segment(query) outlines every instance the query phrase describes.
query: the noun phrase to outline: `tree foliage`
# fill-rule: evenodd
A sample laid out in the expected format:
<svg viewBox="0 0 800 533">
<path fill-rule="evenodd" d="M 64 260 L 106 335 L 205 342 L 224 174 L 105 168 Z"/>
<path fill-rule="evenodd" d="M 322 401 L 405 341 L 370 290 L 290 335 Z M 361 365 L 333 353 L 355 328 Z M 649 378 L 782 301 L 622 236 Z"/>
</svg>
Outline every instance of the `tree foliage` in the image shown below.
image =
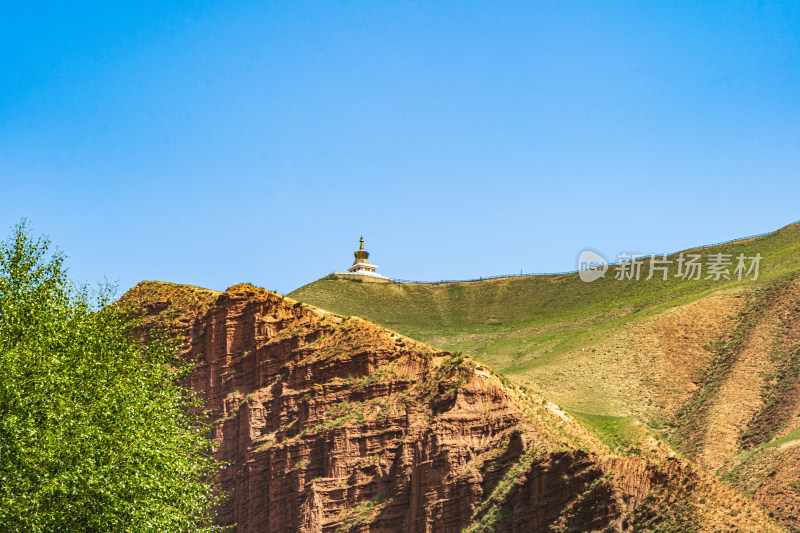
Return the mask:
<svg viewBox="0 0 800 533">
<path fill-rule="evenodd" d="M 151 334 L 145 344 L 134 337 L 131 321 L 111 299 L 114 288 L 105 286 L 94 292 L 69 282 L 62 253 L 51 250 L 47 238 L 33 239 L 23 220 L 9 239 L 0 245 L 0 532 L 152 531 L 157 532 L 212 530 L 210 510 L 220 503 L 214 484 L 218 464 L 211 458 L 205 423 L 192 392 L 177 384 L 189 369 L 178 362 L 178 346 L 165 335 Z"/>
</svg>

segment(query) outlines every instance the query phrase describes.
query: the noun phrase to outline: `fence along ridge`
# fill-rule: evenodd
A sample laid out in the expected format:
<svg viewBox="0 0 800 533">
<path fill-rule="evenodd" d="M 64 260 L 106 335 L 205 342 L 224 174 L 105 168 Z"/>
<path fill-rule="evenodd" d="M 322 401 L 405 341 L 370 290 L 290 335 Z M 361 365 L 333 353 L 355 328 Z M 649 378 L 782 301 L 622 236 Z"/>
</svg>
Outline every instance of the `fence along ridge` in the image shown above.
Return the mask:
<svg viewBox="0 0 800 533">
<path fill-rule="evenodd" d="M 479 281 L 510 277 L 550 276 L 553 275 L 576 274 L 580 271 L 576 270 L 553 272 L 518 273 L 487 276 L 483 276 L 476 278 L 453 280 L 424 281 L 422 280 L 409 280 L 398 278 L 391 278 L 394 282 L 410 284 L 412 283 L 423 284 L 456 283 Z M 677 254 L 687 250 L 702 249 L 727 244 L 733 242 L 745 240 L 765 236 L 774 233 L 785 227 L 800 223 L 800 219 L 782 227 L 777 230 L 732 239 L 715 243 L 696 246 L 673 252 L 664 254 L 647 254 L 642 257 L 648 257 L 651 255 L 662 256 L 666 255 L 669 256 Z M 624 261 L 608 262 L 608 266 L 614 266 L 623 263 Z M 332 272 L 326 277 L 336 274 Z"/>
</svg>

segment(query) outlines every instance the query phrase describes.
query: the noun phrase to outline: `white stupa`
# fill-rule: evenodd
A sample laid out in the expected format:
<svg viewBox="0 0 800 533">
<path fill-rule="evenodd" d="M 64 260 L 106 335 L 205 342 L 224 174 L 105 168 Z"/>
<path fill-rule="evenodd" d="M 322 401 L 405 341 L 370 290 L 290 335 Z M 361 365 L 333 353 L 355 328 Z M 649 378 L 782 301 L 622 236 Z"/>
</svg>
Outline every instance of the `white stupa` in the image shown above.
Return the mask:
<svg viewBox="0 0 800 533">
<path fill-rule="evenodd" d="M 391 281 L 391 279 L 376 272 L 377 266 L 369 262 L 369 252 L 364 250 L 364 240 L 362 235 L 360 241 L 360 248 L 354 254 L 355 259 L 353 264 L 347 270 L 347 272 L 339 272 L 333 273 L 337 276 L 349 278 L 357 278 L 366 281 Z"/>
</svg>

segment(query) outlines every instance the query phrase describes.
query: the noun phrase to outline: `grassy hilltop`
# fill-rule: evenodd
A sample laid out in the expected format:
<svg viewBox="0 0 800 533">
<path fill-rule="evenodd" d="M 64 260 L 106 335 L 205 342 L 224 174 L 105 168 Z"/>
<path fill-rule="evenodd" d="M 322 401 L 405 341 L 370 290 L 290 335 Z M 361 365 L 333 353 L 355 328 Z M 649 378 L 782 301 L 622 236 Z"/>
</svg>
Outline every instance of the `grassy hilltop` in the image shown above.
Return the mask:
<svg viewBox="0 0 800 533">
<path fill-rule="evenodd" d="M 685 280 L 673 277 L 678 267 L 673 262 L 668 280 L 662 281 L 658 272 L 648 281 L 649 264 L 645 259 L 640 280 L 615 280 L 613 265 L 604 278 L 586 284 L 575 274 L 544 275 L 449 283 L 375 284 L 324 278 L 293 291 L 290 297 L 342 314 L 359 316 L 440 348 L 464 351 L 512 379 L 531 387 L 575 415 L 620 452 L 638 453 L 665 437 L 676 451 L 715 471 L 757 499 L 760 485 L 741 473 L 755 468 L 766 479 L 794 451 L 800 416 L 800 224 L 794 224 L 767 235 L 683 252 L 702 254 L 704 265 L 712 253 L 734 254 L 762 255 L 758 279 Z M 798 486 L 798 472 L 787 477 L 786 486 Z"/>
<path fill-rule="evenodd" d="M 743 294 L 800 271 L 800 224 L 793 224 L 768 235 L 684 252 L 703 254 L 704 259 L 715 253 L 743 254 L 751 256 L 758 252 L 763 256 L 758 280 L 684 280 L 672 277 L 666 281 L 661 281 L 659 272 L 651 280 L 644 280 L 650 267 L 645 260 L 640 280 L 615 280 L 613 265 L 604 277 L 591 283 L 583 283 L 577 274 L 541 275 L 449 283 L 372 284 L 333 279 L 321 279 L 293 291 L 289 296 L 338 313 L 360 316 L 431 344 L 451 350 L 460 350 L 476 357 L 508 376 L 535 376 L 546 368 L 563 366 L 565 359 L 573 360 L 580 349 L 617 336 L 623 329 L 716 294 Z M 672 264 L 671 276 L 677 267 Z"/>
</svg>

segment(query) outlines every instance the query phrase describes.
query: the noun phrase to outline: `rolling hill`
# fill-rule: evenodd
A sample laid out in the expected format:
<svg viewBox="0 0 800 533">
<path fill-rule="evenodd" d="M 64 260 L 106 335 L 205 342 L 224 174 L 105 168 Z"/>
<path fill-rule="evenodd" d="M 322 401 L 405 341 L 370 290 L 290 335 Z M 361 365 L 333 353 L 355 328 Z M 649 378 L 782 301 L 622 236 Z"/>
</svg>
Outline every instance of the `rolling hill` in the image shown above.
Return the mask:
<svg viewBox="0 0 800 533">
<path fill-rule="evenodd" d="M 669 279 L 662 280 L 659 273 L 647 281 L 648 263 L 643 264 L 641 279 L 615 279 L 613 266 L 604 278 L 586 284 L 575 274 L 516 277 L 451 283 L 411 284 L 370 284 L 332 278 L 321 279 L 291 292 L 290 297 L 345 315 L 359 316 L 443 349 L 461 351 L 561 406 L 589 427 L 618 453 L 645 455 L 654 440 L 665 440 L 680 454 L 695 461 L 761 503 L 790 528 L 800 529 L 795 502 L 800 500 L 800 478 L 795 467 L 800 421 L 800 298 L 800 224 L 793 224 L 768 235 L 683 251 L 684 257 L 700 253 L 704 262 L 716 254 L 761 256 L 758 280 L 729 274 L 729 279 L 684 279 L 674 276 L 680 254 L 673 254 Z"/>
</svg>

